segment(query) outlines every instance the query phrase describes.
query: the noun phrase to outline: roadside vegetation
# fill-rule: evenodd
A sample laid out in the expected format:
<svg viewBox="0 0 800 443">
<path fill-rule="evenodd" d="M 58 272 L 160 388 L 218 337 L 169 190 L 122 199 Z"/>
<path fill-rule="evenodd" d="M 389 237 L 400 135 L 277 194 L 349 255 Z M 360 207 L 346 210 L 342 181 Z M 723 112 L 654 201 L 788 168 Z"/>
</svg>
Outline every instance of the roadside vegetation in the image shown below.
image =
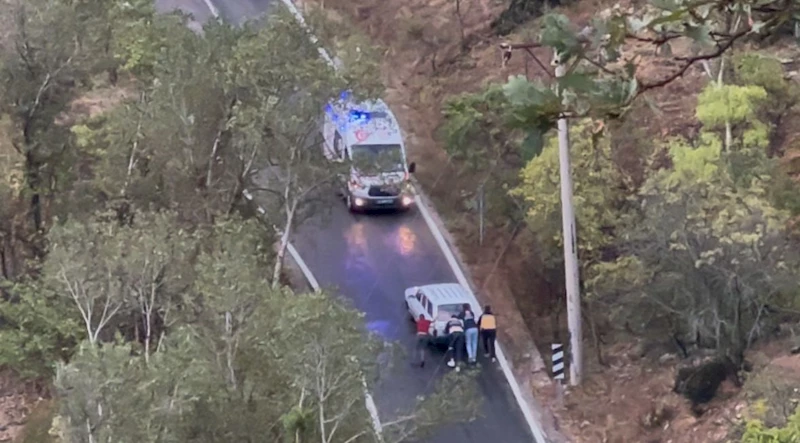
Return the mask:
<svg viewBox="0 0 800 443">
<path fill-rule="evenodd" d="M 561 430 L 577 441 L 703 441 L 787 442 L 796 437 L 796 397 L 798 364 L 790 362 L 796 349 L 797 308 L 800 284 L 800 163 L 800 76 L 798 72 L 798 3 L 789 1 L 741 2 L 542 2 L 536 1 L 324 2 L 326 15 L 353 22 L 388 48 L 383 62 L 387 93 L 413 143 L 410 152 L 419 165 L 418 176 L 456 238 L 486 301 L 504 308 L 502 339 L 513 350 L 520 377 L 528 378 L 535 394 L 550 405 Z M 570 391 L 562 405 L 552 398 L 552 387 L 528 369 L 545 374 L 549 369 L 527 362 L 532 338 L 548 365 L 550 342 L 567 343 L 557 140 L 553 129 L 559 115 L 569 117 L 588 376 L 584 386 Z M 504 67 L 502 42 L 535 44 L 515 51 Z M 568 73 L 555 80 L 551 59 L 557 49 Z M 728 396 L 725 380 L 744 381 L 744 389 Z M 707 405 L 706 381 L 719 388 L 719 398 Z"/>
<path fill-rule="evenodd" d="M 306 33 L 289 14 L 278 12 L 266 22 L 240 28 L 210 23 L 200 36 L 186 26 L 187 17 L 155 14 L 151 1 L 25 1 L 2 2 L 0 53 L 0 382 L 3 395 L 0 440 L 27 442 L 273 441 L 338 443 L 376 441 L 403 442 L 445 421 L 470 419 L 476 410 L 471 376 L 448 376 L 412 409 L 385 420 L 380 436 L 365 405 L 364 392 L 398 353 L 396 348 L 367 332 L 362 315 L 335 295 L 289 289 L 283 265 L 286 237 L 298 214 L 313 211 L 332 186 L 330 168 L 311 146 L 309 127 L 327 100 L 346 88 L 376 95 L 375 79 L 353 72 L 339 77 L 319 58 Z M 245 188 L 275 193 L 275 206 L 260 218 L 242 195 Z M 253 184 L 253 171 L 272 171 L 272 179 Z"/>
</svg>

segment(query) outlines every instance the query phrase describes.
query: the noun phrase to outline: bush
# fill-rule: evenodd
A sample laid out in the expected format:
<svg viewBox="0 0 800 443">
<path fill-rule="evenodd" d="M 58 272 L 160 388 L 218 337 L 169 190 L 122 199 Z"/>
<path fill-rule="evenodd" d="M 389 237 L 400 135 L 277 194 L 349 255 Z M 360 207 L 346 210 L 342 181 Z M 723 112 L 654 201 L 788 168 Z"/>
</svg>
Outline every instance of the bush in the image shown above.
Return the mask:
<svg viewBox="0 0 800 443">
<path fill-rule="evenodd" d="M 83 329 L 76 319 L 80 318 L 73 304 L 67 299 L 31 283 L 15 285 L 6 289 L 11 295 L 7 300 L 0 301 L 0 367 L 8 368 L 16 372 L 23 378 L 32 379 L 46 377 L 50 377 L 54 374 L 55 362 L 68 360 L 77 345 L 83 338 Z"/>
<path fill-rule="evenodd" d="M 792 443 L 800 441 L 800 407 L 795 412 L 789 419 L 785 426 L 772 428 L 765 426 L 761 420 L 757 419 L 748 420 L 745 425 L 745 430 L 742 439 L 742 443 Z"/>
</svg>

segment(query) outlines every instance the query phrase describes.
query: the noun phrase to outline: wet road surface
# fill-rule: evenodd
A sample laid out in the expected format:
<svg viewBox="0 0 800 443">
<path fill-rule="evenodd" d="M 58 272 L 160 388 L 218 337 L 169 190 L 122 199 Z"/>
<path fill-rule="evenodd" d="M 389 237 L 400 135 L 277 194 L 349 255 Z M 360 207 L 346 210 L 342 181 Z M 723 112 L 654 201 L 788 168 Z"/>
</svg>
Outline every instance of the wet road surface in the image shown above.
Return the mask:
<svg viewBox="0 0 800 443">
<path fill-rule="evenodd" d="M 318 221 L 308 221 L 296 231 L 293 243 L 322 286 L 334 288 L 366 314 L 369 328 L 386 339 L 400 343 L 410 354 L 415 342 L 414 326 L 404 305 L 403 293 L 405 288 L 417 285 L 457 281 L 444 256 L 421 215 L 414 209 L 407 213 L 385 214 L 350 214 L 342 203 L 332 206 L 331 214 Z M 483 399 L 480 418 L 474 422 L 443 428 L 424 441 L 434 443 L 462 443 L 469 442 L 518 443 L 534 441 L 500 368 L 480 357 L 478 382 Z M 416 396 L 430 392 L 441 375 L 448 371 L 441 352 L 431 349 L 425 369 L 411 365 L 410 358 L 383 375 L 374 394 L 382 422 L 390 421 L 413 406 Z"/>
</svg>

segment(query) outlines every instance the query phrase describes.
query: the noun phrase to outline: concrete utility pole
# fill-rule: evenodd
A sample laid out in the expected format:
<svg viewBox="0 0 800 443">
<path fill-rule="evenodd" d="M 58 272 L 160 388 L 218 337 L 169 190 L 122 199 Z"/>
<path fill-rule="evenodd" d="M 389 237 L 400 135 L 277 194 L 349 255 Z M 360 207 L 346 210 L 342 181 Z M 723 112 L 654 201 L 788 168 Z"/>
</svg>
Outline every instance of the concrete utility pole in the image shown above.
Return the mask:
<svg viewBox="0 0 800 443">
<path fill-rule="evenodd" d="M 581 383 L 582 375 L 582 338 L 581 307 L 578 260 L 577 253 L 575 219 L 573 204 L 573 189 L 569 151 L 569 131 L 567 119 L 563 116 L 557 121 L 560 169 L 562 220 L 565 274 L 567 305 L 568 323 L 570 343 L 569 351 L 570 359 L 570 384 L 576 386 Z M 565 76 L 565 66 L 560 62 L 558 54 L 554 54 L 553 63 L 556 67 L 555 71 L 556 79 Z"/>
<path fill-rule="evenodd" d="M 559 149 L 563 236 L 564 244 L 564 259 L 569 335 L 570 341 L 569 352 L 570 384 L 574 386 L 581 384 L 582 378 L 582 324 L 578 261 L 576 239 L 575 217 L 573 206 L 573 190 L 569 152 L 569 130 L 567 120 L 563 115 L 557 122 Z M 512 51 L 521 49 L 526 51 L 534 60 L 542 70 L 552 77 L 553 75 L 531 50 L 543 46 L 538 43 L 525 43 L 521 44 L 501 43 L 500 48 L 502 52 L 502 66 L 505 68 L 512 55 Z M 566 69 L 560 61 L 559 55 L 554 52 L 551 64 L 555 67 L 555 79 L 564 77 Z"/>
</svg>

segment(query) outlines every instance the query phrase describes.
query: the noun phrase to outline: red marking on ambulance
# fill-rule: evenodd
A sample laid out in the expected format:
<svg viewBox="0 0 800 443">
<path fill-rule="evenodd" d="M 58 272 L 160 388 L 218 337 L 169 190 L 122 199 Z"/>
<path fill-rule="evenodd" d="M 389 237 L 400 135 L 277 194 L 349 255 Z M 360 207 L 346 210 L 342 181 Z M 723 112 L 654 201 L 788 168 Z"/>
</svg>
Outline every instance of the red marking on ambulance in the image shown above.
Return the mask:
<svg viewBox="0 0 800 443">
<path fill-rule="evenodd" d="M 360 129 L 356 131 L 355 132 L 355 136 L 358 141 L 361 142 L 365 140 L 369 137 L 370 134 L 366 131 Z"/>
</svg>

